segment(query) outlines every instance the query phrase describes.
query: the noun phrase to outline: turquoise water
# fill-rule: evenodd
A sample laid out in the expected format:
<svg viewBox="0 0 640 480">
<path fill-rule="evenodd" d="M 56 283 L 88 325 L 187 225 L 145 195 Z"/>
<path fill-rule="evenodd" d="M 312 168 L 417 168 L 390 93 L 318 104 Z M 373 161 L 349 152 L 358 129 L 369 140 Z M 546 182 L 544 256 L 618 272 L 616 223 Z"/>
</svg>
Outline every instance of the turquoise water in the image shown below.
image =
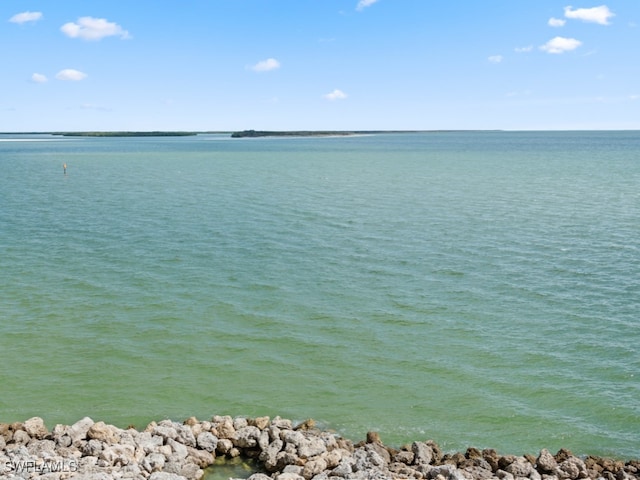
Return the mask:
<svg viewBox="0 0 640 480">
<path fill-rule="evenodd" d="M 355 440 L 363 439 L 367 430 L 377 430 L 388 445 L 433 438 L 446 450 L 493 447 L 504 453 L 535 453 L 542 447 L 630 458 L 640 454 L 640 132 L 453 132 L 330 138 L 231 139 L 222 135 L 173 138 L 64 138 L 41 135 L 0 135 L 0 405 L 0 421 L 9 422 L 41 415 L 50 427 L 84 417 L 142 428 L 151 420 L 228 415 L 279 415 L 299 421 L 309 417 Z"/>
</svg>

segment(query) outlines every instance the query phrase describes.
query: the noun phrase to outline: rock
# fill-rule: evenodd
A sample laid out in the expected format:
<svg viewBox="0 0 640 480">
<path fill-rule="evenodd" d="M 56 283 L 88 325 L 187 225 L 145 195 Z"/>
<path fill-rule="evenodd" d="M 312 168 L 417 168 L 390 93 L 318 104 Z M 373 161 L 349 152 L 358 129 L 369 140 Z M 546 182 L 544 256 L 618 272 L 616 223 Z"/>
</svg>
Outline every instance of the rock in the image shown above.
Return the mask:
<svg viewBox="0 0 640 480">
<path fill-rule="evenodd" d="M 213 452 L 216 450 L 218 443 L 218 438 L 210 432 L 203 432 L 198 435 L 196 441 L 198 449 L 199 448 L 209 452 Z"/>
<path fill-rule="evenodd" d="M 273 480 L 271 477 L 262 473 L 255 473 L 250 476 L 249 476 L 247 480 Z"/>
<path fill-rule="evenodd" d="M 286 473 L 282 473 L 276 476 L 274 480 L 304 480 L 306 479 L 302 476 L 298 474 L 287 472 Z"/>
<path fill-rule="evenodd" d="M 102 420 L 90 426 L 86 434 L 87 439 L 93 439 L 101 441 L 109 444 L 113 444 L 118 443 L 120 437 L 115 427 L 105 424 Z"/>
<path fill-rule="evenodd" d="M 49 432 L 44 423 L 43 419 L 39 417 L 32 417 L 24 422 L 23 427 L 24 431 L 32 438 L 39 439 L 43 439 L 49 435 Z"/>
<path fill-rule="evenodd" d="M 327 469 L 327 462 L 322 458 L 316 458 L 308 461 L 304 466 L 302 474 L 305 479 L 309 480 L 313 477 L 323 472 Z"/>
<path fill-rule="evenodd" d="M 252 448 L 258 446 L 258 439 L 260 438 L 261 432 L 257 427 L 247 425 L 236 430 L 236 434 L 234 444 L 236 447 L 243 448 Z"/>
<path fill-rule="evenodd" d="M 539 472 L 544 473 L 550 473 L 554 472 L 558 468 L 558 464 L 556 460 L 552 454 L 546 449 L 542 449 L 539 454 L 536 460 L 536 465 Z"/>
<path fill-rule="evenodd" d="M 216 451 L 221 454 L 223 455 L 227 454 L 234 448 L 233 443 L 232 441 L 226 438 L 219 438 L 217 444 Z"/>
<path fill-rule="evenodd" d="M 150 475 L 149 480 L 187 480 L 186 478 L 180 475 L 174 473 L 160 472 L 155 472 Z"/>
<path fill-rule="evenodd" d="M 152 473 L 157 471 L 161 471 L 164 467 L 166 460 L 165 456 L 158 453 L 152 453 L 147 455 L 142 462 L 142 466 L 147 472 Z"/>
<path fill-rule="evenodd" d="M 215 426 L 218 438 L 223 439 L 234 439 L 235 437 L 236 430 L 234 427 L 232 419 L 229 417 L 223 417 L 220 422 Z"/>
<path fill-rule="evenodd" d="M 258 417 L 254 419 L 251 423 L 256 427 L 261 430 L 265 430 L 269 425 L 270 423 L 270 419 L 267 415 L 262 417 Z"/>
<path fill-rule="evenodd" d="M 511 474 L 515 477 L 529 477 L 529 476 L 533 470 L 533 466 L 524 456 L 519 456 L 514 459 L 512 463 L 511 463 L 505 467 L 505 471 Z"/>
<path fill-rule="evenodd" d="M 18 430 L 13 433 L 13 437 L 12 439 L 15 444 L 20 445 L 24 445 L 28 444 L 31 440 L 31 438 L 27 432 L 23 430 Z"/>
<path fill-rule="evenodd" d="M 562 478 L 566 478 L 570 480 L 576 480 L 579 478 L 588 478 L 587 469 L 585 464 L 580 458 L 573 456 L 569 456 L 568 458 L 559 464 L 556 473 L 558 477 Z"/>
<path fill-rule="evenodd" d="M 298 456 L 303 459 L 312 457 L 326 452 L 326 448 L 325 444 L 321 438 L 315 437 L 308 438 L 304 438 L 297 444 L 297 448 Z"/>
<path fill-rule="evenodd" d="M 411 445 L 411 449 L 414 456 L 413 463 L 416 464 L 431 464 L 433 460 L 433 451 L 431 448 L 431 446 L 423 442 L 413 442 Z"/>
<path fill-rule="evenodd" d="M 64 433 L 68 434 L 71 439 L 72 444 L 75 444 L 80 441 L 86 439 L 87 433 L 89 429 L 95 422 L 89 417 L 85 417 L 74 424 Z"/>
</svg>

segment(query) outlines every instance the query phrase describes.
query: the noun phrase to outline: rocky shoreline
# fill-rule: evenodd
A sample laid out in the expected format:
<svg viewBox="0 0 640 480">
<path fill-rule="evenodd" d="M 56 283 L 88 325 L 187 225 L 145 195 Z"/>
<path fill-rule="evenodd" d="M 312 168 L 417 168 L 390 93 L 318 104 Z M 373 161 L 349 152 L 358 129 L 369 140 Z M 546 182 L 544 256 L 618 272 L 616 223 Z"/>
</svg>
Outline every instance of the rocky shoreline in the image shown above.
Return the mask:
<svg viewBox="0 0 640 480">
<path fill-rule="evenodd" d="M 291 420 L 279 418 L 214 416 L 211 420 L 201 421 L 192 417 L 181 423 L 168 420 L 153 422 L 141 431 L 131 428 L 123 429 L 86 417 L 71 425 L 56 425 L 50 432 L 41 418 L 34 417 L 22 422 L 0 425 L 0 478 L 6 479 L 87 480 L 129 479 L 134 480 L 183 480 L 202 479 L 206 469 L 219 457 L 231 458 L 242 457 L 256 459 L 265 473 L 255 473 L 248 477 L 252 480 L 389 480 L 393 479 L 440 480 L 573 480 L 584 479 L 625 480 L 640 479 L 640 460 L 623 461 L 591 456 L 579 457 L 564 449 L 554 454 L 544 449 L 536 455 L 502 455 L 491 449 L 468 448 L 464 453 L 443 453 L 439 446 L 431 440 L 414 442 L 398 448 L 385 446 L 376 432 L 368 432 L 366 440 L 357 443 L 316 427 L 311 419 L 295 426 Z"/>
</svg>

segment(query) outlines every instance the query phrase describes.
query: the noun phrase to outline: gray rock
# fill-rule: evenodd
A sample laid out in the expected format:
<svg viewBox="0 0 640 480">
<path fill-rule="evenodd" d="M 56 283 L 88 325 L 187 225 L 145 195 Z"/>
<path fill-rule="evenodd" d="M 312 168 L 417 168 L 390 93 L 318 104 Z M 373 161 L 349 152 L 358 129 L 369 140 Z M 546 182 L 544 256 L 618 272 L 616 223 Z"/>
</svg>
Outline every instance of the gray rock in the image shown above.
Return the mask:
<svg viewBox="0 0 640 480">
<path fill-rule="evenodd" d="M 149 480 L 187 480 L 185 477 L 174 473 L 162 472 L 155 472 L 150 475 Z"/>
<path fill-rule="evenodd" d="M 585 463 L 581 459 L 574 456 L 570 456 L 564 461 L 559 464 L 557 469 L 555 473 L 561 478 L 566 478 L 570 480 L 575 480 L 579 478 L 587 478 L 588 474 L 587 469 Z"/>
<path fill-rule="evenodd" d="M 529 476 L 533 470 L 533 465 L 524 457 L 520 456 L 515 458 L 515 460 L 507 466 L 505 467 L 505 471 L 511 474 L 515 477 L 529 477 Z"/>
<path fill-rule="evenodd" d="M 310 458 L 314 456 L 320 455 L 326 452 L 326 446 L 324 442 L 321 438 L 315 437 L 306 438 L 302 437 L 304 438 L 297 444 L 297 452 L 299 457 L 304 459 L 306 458 Z"/>
<path fill-rule="evenodd" d="M 145 457 L 145 458 L 142 462 L 142 468 L 146 470 L 147 472 L 152 473 L 158 471 L 162 471 L 166 462 L 165 456 L 158 453 L 151 453 Z"/>
<path fill-rule="evenodd" d="M 241 448 L 255 448 L 258 444 L 258 439 L 260 438 L 261 432 L 257 427 L 253 426 L 244 426 L 236 430 L 236 437 L 234 443 L 235 446 Z"/>
<path fill-rule="evenodd" d="M 226 438 L 219 438 L 217 444 L 216 451 L 221 454 L 224 455 L 231 451 L 232 447 L 234 449 L 232 441 Z"/>
<path fill-rule="evenodd" d="M 273 480 L 270 476 L 260 473 L 255 473 L 250 476 L 249 476 L 247 480 Z"/>
<path fill-rule="evenodd" d="M 543 473 L 550 473 L 554 472 L 558 468 L 558 464 L 553 456 L 548 449 L 542 449 L 539 454 L 537 458 L 536 463 L 538 470 Z"/>
<path fill-rule="evenodd" d="M 259 456 L 259 460 L 263 462 L 267 471 L 274 471 L 278 463 L 278 459 L 277 455 L 281 450 L 283 446 L 283 441 L 279 439 L 276 439 L 267 446 L 267 448 L 263 450 Z"/>
<path fill-rule="evenodd" d="M 196 439 L 197 447 L 212 453 L 216 450 L 218 443 L 218 438 L 210 432 L 206 431 L 199 434 Z"/>
<path fill-rule="evenodd" d="M 431 446 L 424 442 L 413 442 L 411 446 L 411 450 L 414 456 L 413 463 L 416 464 L 431 464 L 433 460 L 433 451 Z"/>
<path fill-rule="evenodd" d="M 304 480 L 306 479 L 302 476 L 298 474 L 292 473 L 286 472 L 288 473 L 282 473 L 276 476 L 274 480 Z"/>
<path fill-rule="evenodd" d="M 190 426 L 188 425 L 176 425 L 177 436 L 175 440 L 187 446 L 192 447 L 196 447 L 196 439 Z"/>
<path fill-rule="evenodd" d="M 305 479 L 309 480 L 313 477 L 323 472 L 327 469 L 327 462 L 322 458 L 316 458 L 308 461 L 304 466 L 302 474 Z"/>
<path fill-rule="evenodd" d="M 84 417 L 84 418 L 70 426 L 66 432 L 71 439 L 73 445 L 80 441 L 86 439 L 87 433 L 89 429 L 94 423 L 92 419 L 88 417 Z"/>
<path fill-rule="evenodd" d="M 188 454 L 188 450 L 186 446 L 184 444 L 180 443 L 175 440 L 171 439 L 167 439 L 167 443 L 178 458 L 182 459 L 186 458 Z"/>
</svg>

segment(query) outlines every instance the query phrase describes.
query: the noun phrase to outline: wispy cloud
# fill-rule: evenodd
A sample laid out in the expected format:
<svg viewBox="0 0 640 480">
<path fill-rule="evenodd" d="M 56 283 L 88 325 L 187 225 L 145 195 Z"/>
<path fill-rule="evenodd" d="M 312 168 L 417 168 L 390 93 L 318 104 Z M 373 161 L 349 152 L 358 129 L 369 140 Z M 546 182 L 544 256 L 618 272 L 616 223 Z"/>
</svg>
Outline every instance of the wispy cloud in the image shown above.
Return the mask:
<svg viewBox="0 0 640 480">
<path fill-rule="evenodd" d="M 503 61 L 503 56 L 501 55 L 494 55 L 488 57 L 488 61 L 495 64 L 500 63 Z"/>
<path fill-rule="evenodd" d="M 33 12 L 27 11 L 15 15 L 10 18 L 9 22 L 20 24 L 23 24 L 29 22 L 35 22 L 41 19 L 44 15 L 40 12 Z"/>
<path fill-rule="evenodd" d="M 636 94 L 634 94 L 629 96 L 629 99 L 633 101 L 640 100 L 640 95 Z"/>
<path fill-rule="evenodd" d="M 551 54 L 561 54 L 565 52 L 574 50 L 583 44 L 581 41 L 571 38 L 559 37 L 555 37 L 539 48 Z"/>
<path fill-rule="evenodd" d="M 370 6 L 377 2 L 379 0 L 360 0 L 357 5 L 356 8 L 357 11 L 361 11 L 365 8 Z"/>
<path fill-rule="evenodd" d="M 42 74 L 36 73 L 34 73 L 31 78 L 31 80 L 35 83 L 46 83 L 48 80 L 46 76 Z"/>
<path fill-rule="evenodd" d="M 548 20 L 548 25 L 552 27 L 561 27 L 565 25 L 566 24 L 566 20 L 555 18 L 553 17 Z"/>
<path fill-rule="evenodd" d="M 119 25 L 115 23 L 110 22 L 105 19 L 90 17 L 80 17 L 77 22 L 70 22 L 65 24 L 61 27 L 61 31 L 70 38 L 79 38 L 85 40 L 96 41 L 109 36 L 117 36 L 123 39 L 127 39 L 131 38 L 130 34 Z"/>
<path fill-rule="evenodd" d="M 534 47 L 531 45 L 524 47 L 516 47 L 514 50 L 515 52 L 520 53 L 525 53 L 533 51 Z"/>
<path fill-rule="evenodd" d="M 564 8 L 566 18 L 582 20 L 582 21 L 596 23 L 603 25 L 609 25 L 609 19 L 616 15 L 605 5 L 591 8 L 582 8 L 574 9 L 570 5 Z"/>
<path fill-rule="evenodd" d="M 88 76 L 86 73 L 73 69 L 64 69 L 56 74 L 56 79 L 66 81 L 80 81 L 84 79 Z"/>
<path fill-rule="evenodd" d="M 342 100 L 348 98 L 347 94 L 342 91 L 338 89 L 334 89 L 333 91 L 329 93 L 324 95 L 324 98 L 331 101 Z"/>
<path fill-rule="evenodd" d="M 258 72 L 265 72 L 273 70 L 280 68 L 281 65 L 279 61 L 273 58 L 268 58 L 268 59 L 260 61 L 254 65 L 249 68 L 252 70 Z"/>
</svg>

